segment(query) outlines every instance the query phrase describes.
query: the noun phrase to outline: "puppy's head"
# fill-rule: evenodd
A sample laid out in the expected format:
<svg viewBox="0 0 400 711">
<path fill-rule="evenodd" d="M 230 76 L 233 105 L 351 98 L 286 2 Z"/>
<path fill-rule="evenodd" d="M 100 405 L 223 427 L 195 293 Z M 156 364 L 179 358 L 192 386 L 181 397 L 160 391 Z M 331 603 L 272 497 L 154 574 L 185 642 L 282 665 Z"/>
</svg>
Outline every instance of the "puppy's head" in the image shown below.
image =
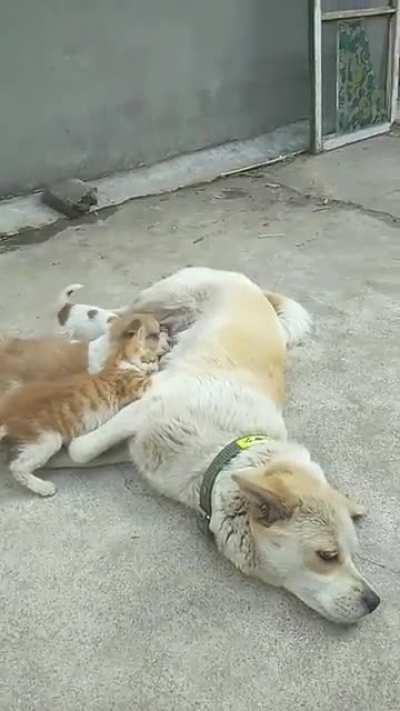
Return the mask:
<svg viewBox="0 0 400 711">
<path fill-rule="evenodd" d="M 150 314 L 131 313 L 119 318 L 110 317 L 109 326 L 109 337 L 111 348 L 111 359 L 119 364 L 123 363 L 126 368 L 130 366 L 147 373 L 157 371 L 160 352 L 160 326 L 158 321 Z"/>
<path fill-rule="evenodd" d="M 287 589 L 320 614 L 334 622 L 348 624 L 356 622 L 375 609 L 381 601 L 354 565 L 353 556 L 357 546 L 357 538 L 352 518 L 362 514 L 362 509 L 335 490 L 326 482 L 318 465 L 310 462 L 299 463 L 281 461 L 272 462 L 267 468 L 256 471 L 239 473 L 235 478 L 246 501 L 255 548 L 257 577 Z"/>
</svg>

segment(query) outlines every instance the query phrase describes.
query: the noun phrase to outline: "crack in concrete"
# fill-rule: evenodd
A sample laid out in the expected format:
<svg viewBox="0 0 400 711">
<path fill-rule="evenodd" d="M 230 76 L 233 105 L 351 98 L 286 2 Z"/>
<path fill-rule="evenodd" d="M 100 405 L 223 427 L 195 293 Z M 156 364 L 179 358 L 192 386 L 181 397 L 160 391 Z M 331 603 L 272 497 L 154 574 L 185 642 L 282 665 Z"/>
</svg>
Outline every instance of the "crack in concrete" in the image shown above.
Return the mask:
<svg viewBox="0 0 400 711">
<path fill-rule="evenodd" d="M 139 497 L 143 499 L 155 500 L 156 498 L 154 492 L 151 491 L 147 492 L 142 490 L 138 490 L 137 485 L 135 488 L 135 479 L 132 479 L 127 476 L 123 476 L 123 486 L 128 492 L 136 497 Z"/>
<path fill-rule="evenodd" d="M 398 570 L 387 565 L 383 563 L 378 562 L 373 559 L 359 555 L 358 554 L 358 558 L 362 561 L 368 563 L 377 567 L 393 574 L 393 575 L 400 576 L 400 570 Z"/>
<path fill-rule="evenodd" d="M 38 228 L 27 227 L 12 235 L 0 235 L 0 254 L 17 250 L 23 247 L 41 243 L 47 241 L 69 227 L 73 227 L 77 225 L 94 223 L 98 220 L 107 218 L 113 214 L 120 208 L 138 198 L 133 198 L 118 205 L 104 208 L 72 220 L 61 217 L 56 223 Z M 387 211 L 366 207 L 356 202 L 341 200 L 337 198 L 328 198 L 322 194 L 314 193 L 295 188 L 281 181 L 274 174 L 273 178 L 274 188 L 270 188 L 272 192 L 278 186 L 288 197 L 307 204 L 315 204 L 315 211 L 328 212 L 332 209 L 340 209 L 350 211 L 356 211 L 363 215 L 379 220 L 392 227 L 400 225 L 400 218 Z M 214 184 L 232 177 L 250 177 L 251 171 L 247 170 L 239 173 L 235 176 L 228 176 L 217 179 Z M 259 174 L 259 177 L 270 178 L 267 165 L 264 172 Z M 294 157 L 286 159 L 285 164 L 295 160 Z M 198 185 L 188 186 L 188 189 L 197 189 Z M 256 169 L 260 172 L 260 166 Z"/>
<path fill-rule="evenodd" d="M 391 226 L 397 226 L 400 222 L 400 218 L 393 215 L 389 212 L 383 210 L 379 210 L 371 208 L 367 208 L 360 204 L 349 201 L 344 201 L 337 199 L 333 199 L 328 202 L 336 207 L 338 207 L 347 210 L 354 210 L 362 214 L 382 221 Z"/>
<path fill-rule="evenodd" d="M 356 202 L 341 200 L 337 198 L 328 198 L 322 194 L 304 192 L 277 180 L 276 181 L 279 187 L 293 197 L 300 198 L 311 203 L 318 203 L 317 207 L 319 211 L 329 211 L 329 209 L 336 208 L 347 210 L 354 210 L 364 215 L 383 221 L 391 226 L 396 226 L 400 224 L 400 218 L 387 211 L 371 208 L 367 208 Z"/>
</svg>

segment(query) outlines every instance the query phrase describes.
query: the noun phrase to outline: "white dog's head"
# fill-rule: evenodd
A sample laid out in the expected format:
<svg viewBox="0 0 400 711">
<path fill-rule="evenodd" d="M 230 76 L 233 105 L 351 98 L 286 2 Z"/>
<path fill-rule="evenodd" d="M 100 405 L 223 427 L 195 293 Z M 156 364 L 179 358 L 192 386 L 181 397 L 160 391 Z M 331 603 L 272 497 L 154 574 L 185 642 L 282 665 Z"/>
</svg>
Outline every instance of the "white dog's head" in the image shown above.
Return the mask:
<svg viewBox="0 0 400 711">
<path fill-rule="evenodd" d="M 357 538 L 352 518 L 362 515 L 363 509 L 329 486 L 318 466 L 310 462 L 297 463 L 282 460 L 274 462 L 262 469 L 243 472 L 234 477 L 246 501 L 255 550 L 255 574 L 264 581 L 286 588 L 309 606 L 331 621 L 346 624 L 354 623 L 376 609 L 381 600 L 358 571 L 353 561 L 353 555 L 357 547 Z"/>
</svg>

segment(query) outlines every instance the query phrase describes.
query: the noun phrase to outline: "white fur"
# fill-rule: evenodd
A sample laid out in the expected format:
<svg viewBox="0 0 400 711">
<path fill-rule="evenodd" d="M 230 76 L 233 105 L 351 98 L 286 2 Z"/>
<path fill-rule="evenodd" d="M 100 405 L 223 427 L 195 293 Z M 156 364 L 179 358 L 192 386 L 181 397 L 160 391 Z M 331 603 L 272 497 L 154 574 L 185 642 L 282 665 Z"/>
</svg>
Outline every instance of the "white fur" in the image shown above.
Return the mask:
<svg viewBox="0 0 400 711">
<path fill-rule="evenodd" d="M 310 332 L 312 323 L 311 317 L 301 304 L 291 299 L 287 299 L 282 309 L 278 314 L 279 318 L 285 328 L 288 337 L 287 342 L 289 346 L 297 344 Z"/>
<path fill-rule="evenodd" d="M 103 334 L 106 330 L 110 321 L 114 318 L 118 318 L 118 313 L 114 311 L 87 304 L 72 304 L 71 299 L 74 293 L 83 288 L 83 284 L 71 284 L 62 290 L 58 298 L 57 307 L 57 314 L 67 303 L 72 305 L 68 317 L 65 323 L 61 325 L 61 332 L 70 339 L 89 341 L 96 339 Z M 88 317 L 88 312 L 96 310 L 95 316 L 91 318 Z"/>
<path fill-rule="evenodd" d="M 244 572 L 289 589 L 321 613 L 341 621 L 354 621 L 367 613 L 360 600 L 360 592 L 350 594 L 346 612 L 337 610 L 334 604 L 335 586 L 322 590 L 324 583 L 302 573 L 302 552 L 298 546 L 266 545 L 260 550 L 251 531 L 248 516 L 236 515 L 236 505 L 240 497 L 238 485 L 231 475 L 281 459 L 306 466 L 318 486 L 328 487 L 322 469 L 311 460 L 306 448 L 287 441 L 285 425 L 277 405 L 262 391 L 255 387 L 249 373 L 229 367 L 229 353 L 226 369 L 223 350 L 219 349 L 218 328 L 228 318 L 234 318 L 230 306 L 233 297 L 240 298 L 241 293 L 248 299 L 260 289 L 243 275 L 203 268 L 184 269 L 144 291 L 134 305 L 139 311 L 147 310 L 173 325 L 176 341 L 173 350 L 164 359 L 165 369 L 154 376 L 151 387 L 140 400 L 126 407 L 98 430 L 73 441 L 68 449 L 74 462 L 88 462 L 122 440 L 130 438 L 130 452 L 133 461 L 147 481 L 159 492 L 199 511 L 199 487 L 205 471 L 216 454 L 230 441 L 246 434 L 266 433 L 270 438 L 241 453 L 220 473 L 214 485 L 211 527 L 219 550 Z M 290 345 L 300 338 L 309 330 L 310 318 L 301 305 L 282 297 L 277 312 Z M 350 590 L 355 580 L 363 580 L 358 572 L 344 578 L 343 589 Z M 347 513 L 346 527 L 352 530 L 351 520 Z"/>
<path fill-rule="evenodd" d="M 158 490 L 198 509 L 198 489 L 202 475 L 213 456 L 233 438 L 248 433 L 266 432 L 285 446 L 286 432 L 282 417 L 275 404 L 266 396 L 247 383 L 246 374 L 219 372 L 209 376 L 201 367 L 203 357 L 202 345 L 212 333 L 215 322 L 224 318 L 224 310 L 229 308 L 229 291 L 260 289 L 243 275 L 204 268 L 188 268 L 144 291 L 134 306 L 139 310 L 161 312 L 164 317 L 175 313 L 184 314 L 184 320 L 192 324 L 184 331 L 178 333 L 176 345 L 165 357 L 165 369 L 154 376 L 152 386 L 139 401 L 128 406 L 98 430 L 72 441 L 69 452 L 74 461 L 83 463 L 91 460 L 115 444 L 131 436 L 135 436 L 131 449 L 132 457 L 142 473 Z"/>
<path fill-rule="evenodd" d="M 89 342 L 88 347 L 88 372 L 91 374 L 95 374 L 101 371 L 105 364 L 109 353 L 109 341 L 108 334 L 104 334 Z"/>
<path fill-rule="evenodd" d="M 310 315 L 302 305 L 292 299 L 286 297 L 279 306 L 277 310 L 279 319 L 284 331 L 287 345 L 292 346 L 300 342 L 304 337 L 310 333 L 312 325 L 312 319 Z M 270 292 L 264 292 L 268 299 Z"/>
</svg>

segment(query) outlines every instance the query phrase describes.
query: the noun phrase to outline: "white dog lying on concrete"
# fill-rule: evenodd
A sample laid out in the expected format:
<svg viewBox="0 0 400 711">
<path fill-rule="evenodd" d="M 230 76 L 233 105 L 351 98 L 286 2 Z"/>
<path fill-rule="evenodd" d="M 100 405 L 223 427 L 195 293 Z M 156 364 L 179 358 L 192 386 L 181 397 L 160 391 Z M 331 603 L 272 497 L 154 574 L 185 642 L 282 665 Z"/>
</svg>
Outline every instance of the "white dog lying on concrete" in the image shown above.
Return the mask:
<svg viewBox="0 0 400 711">
<path fill-rule="evenodd" d="M 356 535 L 352 519 L 363 514 L 362 508 L 332 488 L 305 448 L 288 440 L 281 412 L 284 387 L 284 360 L 286 348 L 307 333 L 311 322 L 307 312 L 296 302 L 279 295 L 265 293 L 243 275 L 203 268 L 185 269 L 145 290 L 132 306 L 136 310 L 152 312 L 174 330 L 175 346 L 165 358 L 164 370 L 154 376 L 153 385 L 141 400 L 128 406 L 97 430 L 72 442 L 69 455 L 77 463 L 88 462 L 119 442 L 128 439 L 131 458 L 145 479 L 159 492 L 196 510 L 209 528 L 220 551 L 244 573 L 289 590 L 328 619 L 340 623 L 354 623 L 375 609 L 380 599 L 355 567 L 353 556 L 356 545 Z"/>
</svg>

